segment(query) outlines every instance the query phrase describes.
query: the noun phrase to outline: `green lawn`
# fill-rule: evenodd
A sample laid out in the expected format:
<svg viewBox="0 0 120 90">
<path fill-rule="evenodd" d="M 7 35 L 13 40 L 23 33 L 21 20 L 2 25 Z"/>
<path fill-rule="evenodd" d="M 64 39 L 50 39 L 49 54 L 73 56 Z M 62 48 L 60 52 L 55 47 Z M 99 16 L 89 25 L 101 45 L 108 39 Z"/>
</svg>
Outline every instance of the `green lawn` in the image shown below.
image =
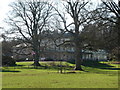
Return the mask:
<svg viewBox="0 0 120 90">
<path fill-rule="evenodd" d="M 52 64 L 46 62 L 42 62 L 42 65 L 49 66 L 49 67 L 50 68 L 40 67 L 36 68 L 38 69 L 34 69 L 33 66 L 27 66 L 33 63 L 31 62 L 18 62 L 17 64 L 20 66 L 12 67 L 3 67 L 2 78 L 2 87 L 5 88 L 118 88 L 118 70 L 116 69 L 119 69 L 117 64 L 109 64 L 113 66 L 113 67 L 108 68 L 104 69 L 96 68 L 92 67 L 82 66 L 85 71 L 77 71 L 74 73 L 72 73 L 72 68 L 66 68 L 68 69 L 64 71 L 66 72 L 62 74 L 58 73 L 58 68 L 56 68 L 50 67 L 50 65 L 57 64 L 59 64 L 59 62 L 51 63 Z M 74 66 L 74 64 L 70 64 L 63 62 L 64 65 Z"/>
</svg>

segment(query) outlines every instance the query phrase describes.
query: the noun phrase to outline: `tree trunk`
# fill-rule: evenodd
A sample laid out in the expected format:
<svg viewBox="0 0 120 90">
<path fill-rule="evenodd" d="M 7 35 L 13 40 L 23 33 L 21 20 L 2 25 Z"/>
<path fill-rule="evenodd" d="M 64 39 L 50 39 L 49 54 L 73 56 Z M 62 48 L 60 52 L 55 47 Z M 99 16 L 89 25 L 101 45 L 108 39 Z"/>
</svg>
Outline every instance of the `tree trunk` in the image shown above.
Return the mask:
<svg viewBox="0 0 120 90">
<path fill-rule="evenodd" d="M 76 67 L 75 65 L 75 70 L 79 70 L 83 71 L 82 66 L 81 68 L 82 60 L 82 49 L 80 47 L 79 43 L 79 39 L 75 41 L 75 63 Z"/>
<path fill-rule="evenodd" d="M 83 70 L 81 66 L 82 62 L 81 61 L 82 58 L 81 57 L 82 55 L 80 54 L 82 54 L 80 49 L 78 47 L 77 49 L 79 50 L 75 50 L 75 63 L 76 67 L 75 65 L 75 70 Z"/>
<path fill-rule="evenodd" d="M 36 66 L 41 66 L 39 62 L 40 52 L 39 54 L 40 50 L 39 52 L 40 48 L 39 50 L 39 44 L 35 36 L 35 39 L 33 41 L 33 49 L 35 53 L 34 56 L 34 61 L 33 65 Z"/>
<path fill-rule="evenodd" d="M 39 62 L 39 55 L 38 51 L 36 51 L 34 57 L 34 61 L 33 65 L 36 66 L 41 66 Z"/>
<path fill-rule="evenodd" d="M 79 27 L 78 18 L 74 17 L 75 27 L 75 33 L 74 37 L 75 51 L 75 61 L 76 67 L 75 65 L 75 70 L 82 70 L 83 72 L 83 70 L 81 66 L 82 62 L 81 63 L 82 59 L 82 52 L 81 43 L 82 43 L 79 36 L 80 32 L 79 31 Z"/>
</svg>

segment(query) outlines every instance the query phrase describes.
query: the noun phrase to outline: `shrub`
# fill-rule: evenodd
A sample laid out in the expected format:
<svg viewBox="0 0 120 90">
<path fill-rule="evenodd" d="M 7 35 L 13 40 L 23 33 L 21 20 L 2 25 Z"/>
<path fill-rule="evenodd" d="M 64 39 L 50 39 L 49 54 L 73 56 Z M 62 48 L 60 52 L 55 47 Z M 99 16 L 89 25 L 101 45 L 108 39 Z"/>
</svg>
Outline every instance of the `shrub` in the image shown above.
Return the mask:
<svg viewBox="0 0 120 90">
<path fill-rule="evenodd" d="M 2 56 L 2 65 L 5 66 L 5 65 L 10 66 L 15 66 L 16 64 L 15 60 L 9 56 Z"/>
<path fill-rule="evenodd" d="M 47 58 L 45 59 L 43 60 L 45 61 L 55 61 L 51 58 Z"/>
<path fill-rule="evenodd" d="M 24 58 L 20 58 L 22 59 L 17 59 L 16 61 L 18 62 L 27 60 Z"/>
<path fill-rule="evenodd" d="M 74 59 L 70 59 L 66 61 L 70 63 L 72 64 L 75 64 L 75 60 Z"/>
</svg>

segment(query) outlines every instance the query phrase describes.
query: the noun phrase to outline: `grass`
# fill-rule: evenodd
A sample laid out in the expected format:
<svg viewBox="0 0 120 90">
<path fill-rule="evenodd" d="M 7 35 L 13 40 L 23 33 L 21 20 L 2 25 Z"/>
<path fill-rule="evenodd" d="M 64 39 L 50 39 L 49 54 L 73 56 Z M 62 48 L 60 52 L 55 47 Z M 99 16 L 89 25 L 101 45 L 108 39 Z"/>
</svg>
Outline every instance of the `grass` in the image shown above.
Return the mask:
<svg viewBox="0 0 120 90">
<path fill-rule="evenodd" d="M 117 64 L 108 64 L 114 67 L 110 67 L 106 68 L 107 67 L 102 68 L 86 66 L 82 66 L 85 71 L 75 71 L 75 73 L 70 73 L 68 73 L 72 71 L 72 67 L 75 64 L 71 64 L 69 63 L 63 62 L 63 65 L 67 65 L 71 66 L 71 67 L 68 67 L 66 71 L 62 74 L 58 73 L 58 69 L 56 66 L 60 63 L 58 62 L 42 62 L 41 64 L 44 66 L 48 66 L 48 68 L 40 67 L 39 67 L 36 69 L 33 68 L 33 66 L 29 66 L 34 62 L 17 62 L 18 66 L 14 67 L 3 67 L 3 69 L 2 76 L 3 74 L 2 81 L 2 87 L 5 88 L 118 88 L 118 72 L 119 68 Z M 116 68 L 117 69 L 112 69 L 112 68 Z"/>
</svg>

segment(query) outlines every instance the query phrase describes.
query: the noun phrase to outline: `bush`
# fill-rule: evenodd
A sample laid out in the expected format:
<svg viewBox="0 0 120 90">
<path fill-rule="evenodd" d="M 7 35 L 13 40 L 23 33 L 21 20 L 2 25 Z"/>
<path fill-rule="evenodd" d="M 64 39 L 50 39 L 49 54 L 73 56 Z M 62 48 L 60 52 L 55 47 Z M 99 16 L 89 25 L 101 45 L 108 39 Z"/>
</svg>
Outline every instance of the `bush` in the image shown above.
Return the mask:
<svg viewBox="0 0 120 90">
<path fill-rule="evenodd" d="M 94 60 L 84 60 L 82 63 L 82 65 L 95 65 L 99 64 L 99 61 L 98 60 L 92 61 Z"/>
<path fill-rule="evenodd" d="M 18 59 L 15 61 L 19 62 L 24 61 L 27 59 L 23 58 L 22 59 Z"/>
<path fill-rule="evenodd" d="M 51 58 L 47 58 L 45 59 L 43 60 L 45 61 L 55 61 Z"/>
<path fill-rule="evenodd" d="M 66 61 L 70 63 L 72 64 L 75 64 L 75 60 L 74 59 L 70 59 Z"/>
<path fill-rule="evenodd" d="M 5 65 L 10 66 L 15 66 L 16 64 L 15 60 L 12 58 L 8 56 L 2 56 L 2 65 L 5 66 Z"/>
</svg>

